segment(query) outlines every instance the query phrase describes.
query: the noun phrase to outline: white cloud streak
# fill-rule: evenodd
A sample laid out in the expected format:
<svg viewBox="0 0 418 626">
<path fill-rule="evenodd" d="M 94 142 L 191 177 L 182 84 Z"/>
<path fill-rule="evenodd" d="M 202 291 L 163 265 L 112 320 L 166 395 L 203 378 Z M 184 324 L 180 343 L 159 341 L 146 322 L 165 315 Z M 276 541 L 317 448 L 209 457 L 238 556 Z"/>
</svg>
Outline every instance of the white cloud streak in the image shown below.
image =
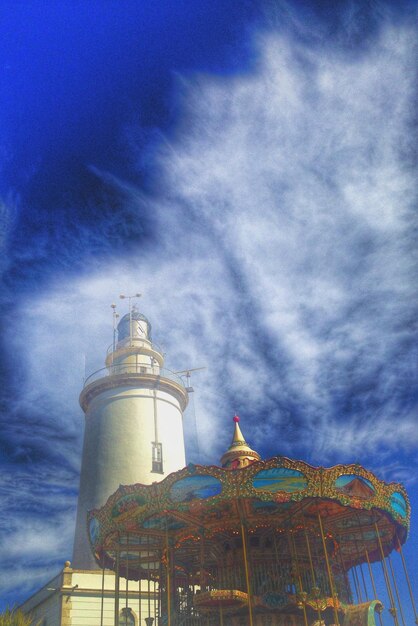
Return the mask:
<svg viewBox="0 0 418 626">
<path fill-rule="evenodd" d="M 413 368 L 417 302 L 413 231 L 413 214 L 416 190 L 412 165 L 410 110 L 414 92 L 413 65 L 414 33 L 404 28 L 386 29 L 369 50 L 352 58 L 324 47 L 312 49 L 272 33 L 258 37 L 259 64 L 251 75 L 222 79 L 203 76 L 182 83 L 184 112 L 177 139 L 162 146 L 158 162 L 163 192 L 158 200 L 148 200 L 157 220 L 160 238 L 154 249 L 140 250 L 128 259 L 113 259 L 109 264 L 70 281 L 62 276 L 16 315 L 11 335 L 17 352 L 25 357 L 27 376 L 20 401 L 36 404 L 43 398 L 50 409 L 49 417 L 65 437 L 81 430 L 81 413 L 76 403 L 83 371 L 83 353 L 88 353 L 88 369 L 102 368 L 105 348 L 111 341 L 110 300 L 122 292 L 144 292 L 143 308 L 155 327 L 155 340 L 163 345 L 172 369 L 207 366 L 195 379 L 200 462 L 215 462 L 229 442 L 230 417 L 235 409 L 242 413 L 243 429 L 254 448 L 280 454 L 302 453 L 314 462 L 364 461 L 372 455 L 372 465 L 380 469 L 385 458 L 398 476 L 405 476 L 405 465 L 396 461 L 397 450 L 409 452 L 417 448 L 416 409 L 408 396 L 408 385 L 417 379 Z M 139 209 L 143 197 L 131 194 Z M 77 467 L 75 452 L 70 465 Z"/>
<path fill-rule="evenodd" d="M 364 412 L 369 398 L 383 397 L 377 419 L 386 425 L 368 442 L 371 449 L 390 442 L 391 419 L 399 407 L 391 394 L 410 362 L 411 321 L 417 306 L 414 273 L 412 227 L 415 186 L 409 155 L 410 106 L 413 96 L 411 57 L 414 33 L 394 29 L 385 31 L 371 49 L 356 59 L 326 50 L 312 50 L 272 34 L 259 37 L 260 61 L 253 75 L 219 80 L 206 76 L 184 83 L 184 123 L 175 143 L 164 144 L 159 159 L 165 197 L 151 203 L 159 221 L 159 246 L 123 261 L 116 259 L 106 268 L 62 286 L 61 280 L 22 314 L 20 324 L 29 317 L 33 332 L 28 356 L 36 394 L 41 388 L 58 403 L 76 397 L 81 376 L 82 353 L 88 352 L 90 366 L 99 367 L 110 333 L 107 321 L 107 340 L 102 333 L 110 298 L 124 290 L 140 289 L 147 295 L 144 307 L 155 324 L 157 338 L 163 341 L 175 367 L 206 364 L 210 371 L 204 375 L 214 402 L 203 393 L 206 415 L 220 412 L 216 394 L 219 386 L 253 411 L 269 397 L 269 410 L 274 410 L 274 396 L 280 407 L 302 403 L 308 430 L 311 416 L 315 417 L 315 440 L 321 442 L 321 432 L 338 432 L 338 449 L 348 453 L 359 444 L 358 415 L 351 411 L 353 433 L 343 437 L 333 406 L 334 394 L 353 395 Z M 402 427 L 396 426 L 396 443 L 407 446 L 418 443 L 409 428 L 410 409 Z M 362 384 L 369 379 L 369 391 L 362 389 Z"/>
</svg>

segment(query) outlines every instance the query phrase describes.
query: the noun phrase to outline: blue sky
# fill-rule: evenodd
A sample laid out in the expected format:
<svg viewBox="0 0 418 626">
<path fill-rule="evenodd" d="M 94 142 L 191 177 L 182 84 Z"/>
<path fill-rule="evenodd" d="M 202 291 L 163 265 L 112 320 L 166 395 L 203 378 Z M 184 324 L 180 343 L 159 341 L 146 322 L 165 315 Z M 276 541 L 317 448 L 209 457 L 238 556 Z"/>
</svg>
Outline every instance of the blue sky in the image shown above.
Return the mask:
<svg viewBox="0 0 418 626">
<path fill-rule="evenodd" d="M 186 415 L 189 461 L 216 462 L 230 441 L 233 411 L 239 412 L 247 439 L 265 457 L 280 453 L 320 465 L 358 461 L 384 479 L 403 482 L 417 505 L 417 418 L 416 103 L 417 5 L 413 2 L 217 1 L 101 2 L 3 2 L 0 11 L 2 42 L 0 57 L 0 200 L 2 296 L 1 428 L 0 606 L 19 601 L 54 574 L 71 554 L 83 425 L 78 399 L 84 373 L 100 368 L 112 336 L 110 303 L 121 293 L 143 292 L 141 307 L 153 323 L 155 340 L 164 346 L 172 370 L 205 366 L 195 377 L 194 409 Z M 407 553 L 411 562 L 418 535 L 414 515 Z"/>
</svg>

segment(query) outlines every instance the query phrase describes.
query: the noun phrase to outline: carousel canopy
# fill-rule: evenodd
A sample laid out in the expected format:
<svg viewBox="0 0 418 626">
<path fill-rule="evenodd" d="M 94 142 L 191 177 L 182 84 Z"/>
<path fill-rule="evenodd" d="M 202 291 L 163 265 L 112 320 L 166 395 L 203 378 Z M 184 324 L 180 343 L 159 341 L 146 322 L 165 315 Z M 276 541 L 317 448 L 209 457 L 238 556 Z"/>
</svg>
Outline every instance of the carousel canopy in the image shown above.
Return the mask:
<svg viewBox="0 0 418 626">
<path fill-rule="evenodd" d="M 394 549 L 400 551 L 409 530 L 410 506 L 405 489 L 398 483 L 385 483 L 359 465 L 338 465 L 330 468 L 314 467 L 306 463 L 280 456 L 264 461 L 246 443 L 239 426 L 239 418 L 235 416 L 234 434 L 229 448 L 221 459 L 222 467 L 190 464 L 158 483 L 120 486 L 103 507 L 89 513 L 88 528 L 91 545 L 96 559 L 101 567 L 115 570 L 116 578 L 152 581 L 158 590 L 159 613 L 163 623 L 186 626 L 215 626 L 219 621 L 225 626 L 280 626 L 284 624 L 306 626 L 310 623 L 344 625 L 360 624 L 375 625 L 374 614 L 384 609 L 377 597 L 368 598 L 362 566 L 366 562 L 374 591 L 375 587 L 371 563 L 381 560 L 389 592 L 390 588 L 386 558 Z M 399 626 L 393 593 L 390 591 L 390 612 Z M 364 585 L 364 597 L 361 590 L 358 568 Z M 353 583 L 357 600 L 354 604 Z"/>
<path fill-rule="evenodd" d="M 88 529 L 92 549 L 99 564 L 112 568 L 115 558 L 115 546 L 125 535 L 136 536 L 139 543 L 150 537 L 156 550 L 163 545 L 167 533 L 178 546 L 188 537 L 210 537 L 220 533 L 235 533 L 243 520 L 249 533 L 256 533 L 258 529 L 269 527 L 277 533 L 294 532 L 303 527 L 316 534 L 318 526 L 318 515 L 322 519 L 327 537 L 339 551 L 346 568 L 364 561 L 366 550 L 370 561 L 380 560 L 379 536 L 385 556 L 406 540 L 410 517 L 410 506 L 404 486 L 396 483 L 385 483 L 359 465 L 338 465 L 330 468 L 314 467 L 306 463 L 278 456 L 266 461 L 256 461 L 245 467 L 233 471 L 214 466 L 191 465 L 166 477 L 163 481 L 149 485 L 139 484 L 119 487 L 102 508 L 89 512 Z M 139 558 L 132 564 L 130 576 L 137 578 L 148 574 L 148 564 L 143 568 Z"/>
</svg>

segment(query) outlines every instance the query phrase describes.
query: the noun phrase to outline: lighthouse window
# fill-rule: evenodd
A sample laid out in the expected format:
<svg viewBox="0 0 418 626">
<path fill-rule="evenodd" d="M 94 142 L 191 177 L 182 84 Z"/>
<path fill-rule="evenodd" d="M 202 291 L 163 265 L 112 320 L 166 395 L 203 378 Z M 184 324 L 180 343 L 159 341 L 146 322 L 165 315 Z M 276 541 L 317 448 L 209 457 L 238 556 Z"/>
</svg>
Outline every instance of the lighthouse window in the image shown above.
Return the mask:
<svg viewBox="0 0 418 626">
<path fill-rule="evenodd" d="M 152 444 L 152 472 L 163 473 L 163 461 L 162 448 L 162 444 L 154 442 Z"/>
</svg>

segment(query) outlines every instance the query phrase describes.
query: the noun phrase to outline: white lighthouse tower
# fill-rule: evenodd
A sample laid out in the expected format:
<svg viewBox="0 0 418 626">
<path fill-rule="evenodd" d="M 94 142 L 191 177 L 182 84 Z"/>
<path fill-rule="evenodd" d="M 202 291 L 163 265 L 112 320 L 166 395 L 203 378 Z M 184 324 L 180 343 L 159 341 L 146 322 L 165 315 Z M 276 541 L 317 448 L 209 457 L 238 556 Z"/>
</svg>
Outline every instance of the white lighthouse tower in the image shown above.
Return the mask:
<svg viewBox="0 0 418 626">
<path fill-rule="evenodd" d="M 97 568 L 89 544 L 87 533 L 87 511 L 104 504 L 109 496 L 122 484 L 142 483 L 147 484 L 161 480 L 167 475 L 185 466 L 185 455 L 183 425 L 183 413 L 188 401 L 187 392 L 179 377 L 163 368 L 165 360 L 160 349 L 151 342 L 151 326 L 147 318 L 134 308 L 121 319 L 117 328 L 118 335 L 109 351 L 105 361 L 106 367 L 87 378 L 80 396 L 80 403 L 85 413 L 85 429 L 73 557 L 72 566 L 79 569 L 89 570 Z"/>
</svg>

